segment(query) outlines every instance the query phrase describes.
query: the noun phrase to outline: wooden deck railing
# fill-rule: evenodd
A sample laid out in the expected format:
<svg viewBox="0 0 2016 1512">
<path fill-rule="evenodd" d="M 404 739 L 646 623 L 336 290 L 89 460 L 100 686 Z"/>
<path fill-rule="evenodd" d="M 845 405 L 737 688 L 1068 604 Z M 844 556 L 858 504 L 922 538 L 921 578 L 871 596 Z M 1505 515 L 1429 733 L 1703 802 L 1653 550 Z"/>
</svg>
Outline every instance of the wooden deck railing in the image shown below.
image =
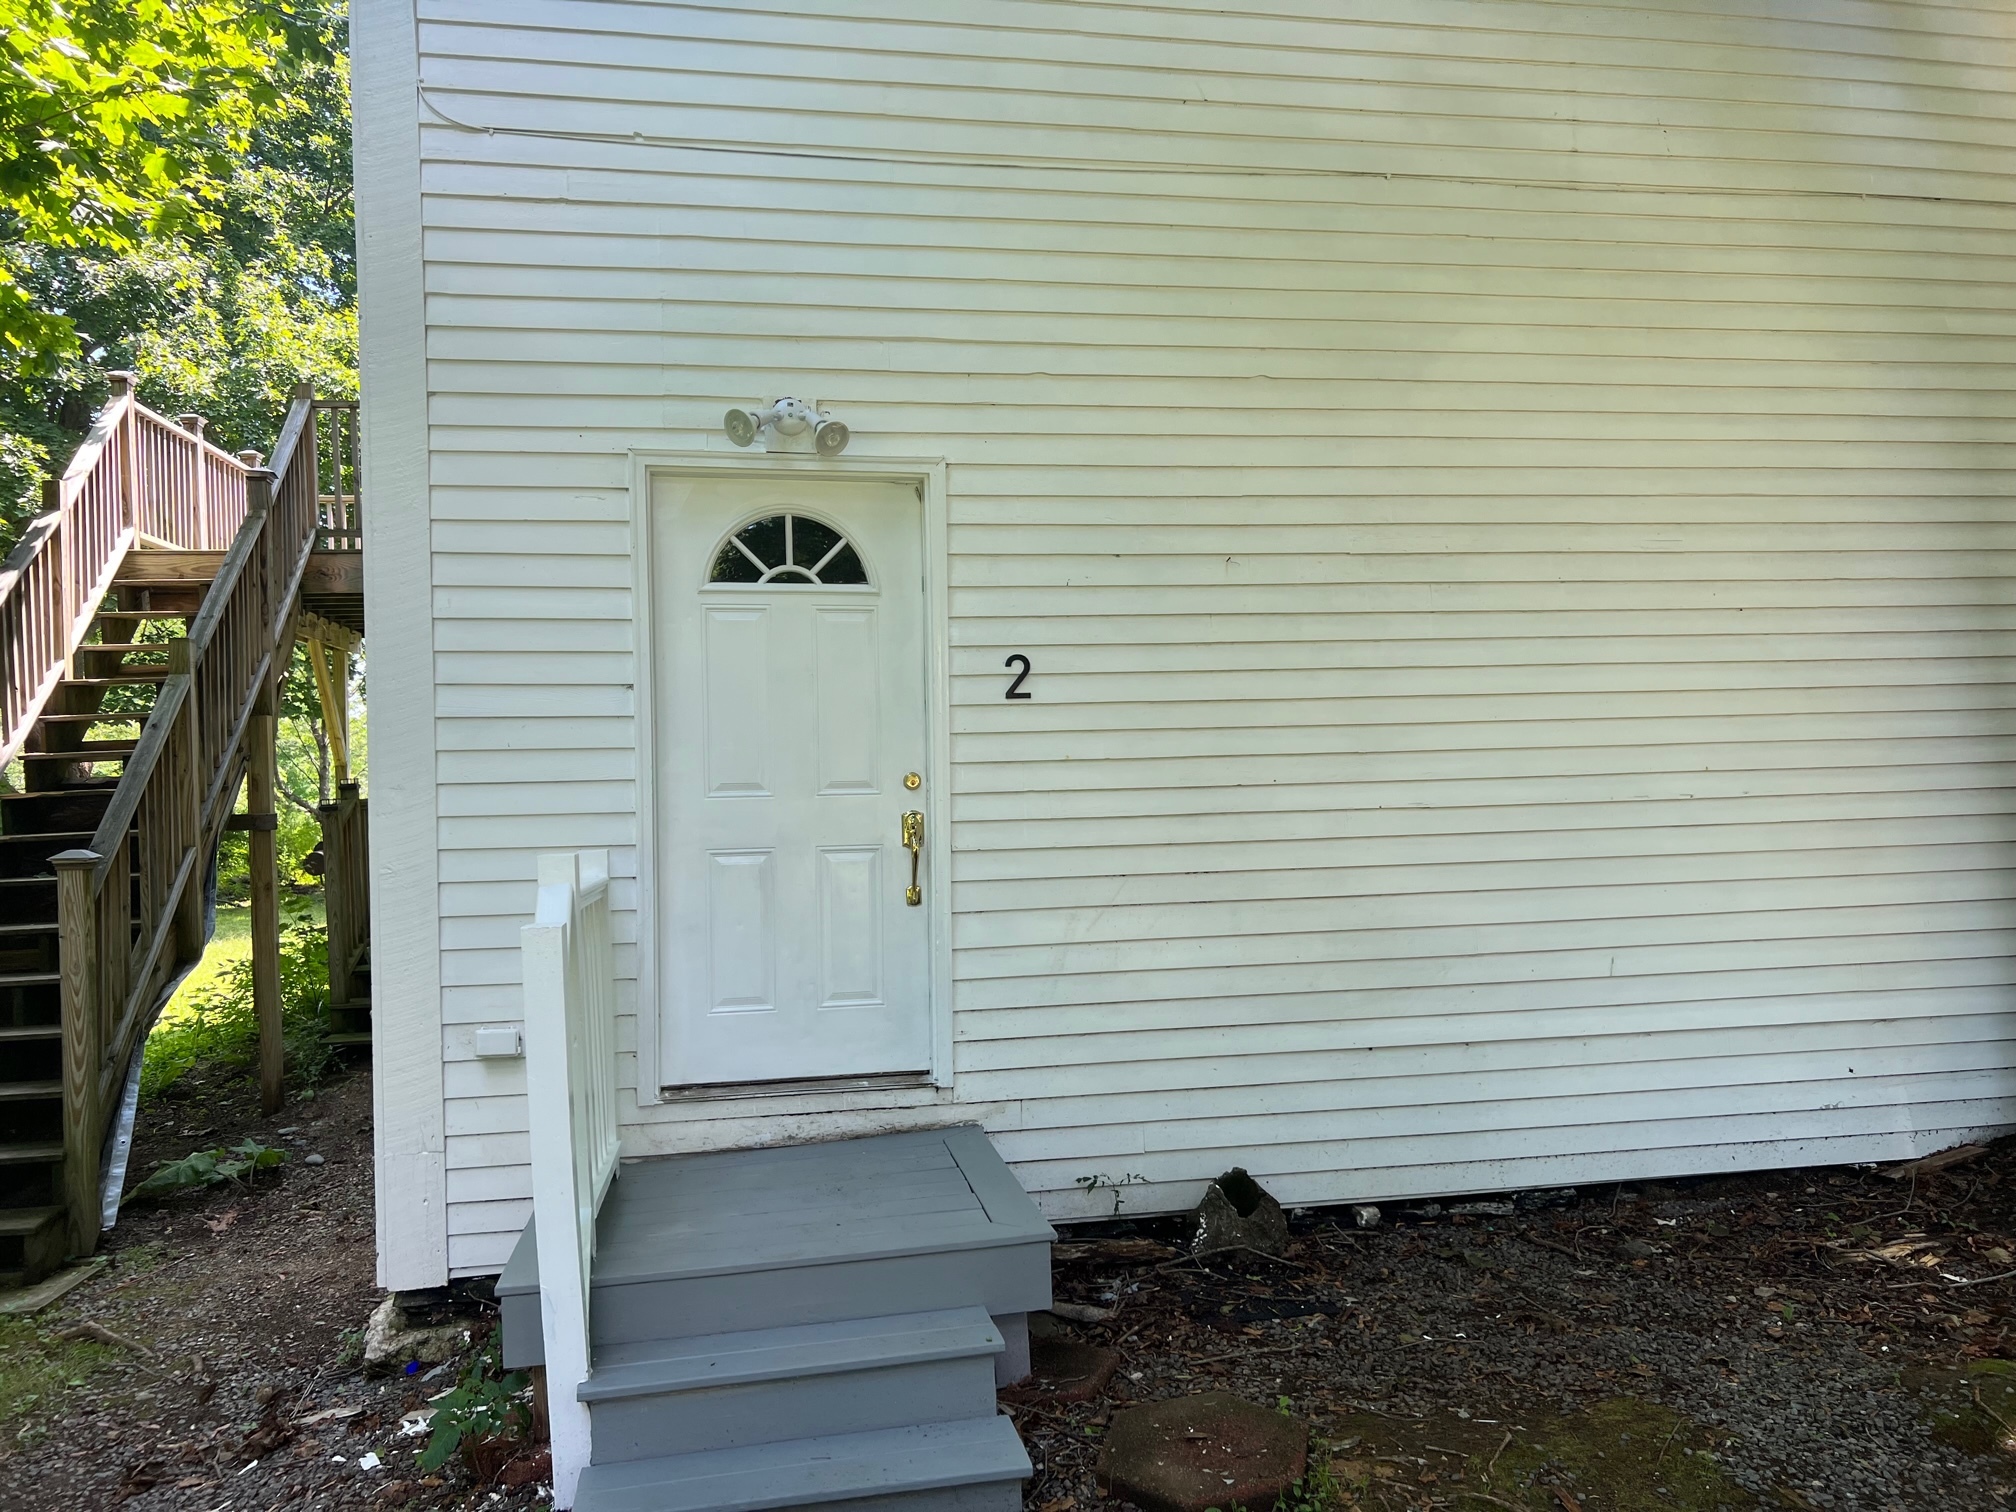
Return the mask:
<svg viewBox="0 0 2016 1512">
<path fill-rule="evenodd" d="M 96 1245 L 100 1156 L 108 1108 L 177 964 L 193 959 L 203 948 L 200 875 L 232 808 L 244 769 L 247 726 L 284 668 L 299 582 L 319 526 L 314 400 L 304 387 L 295 398 L 268 468 L 244 470 L 244 516 L 186 640 L 172 644 L 170 669 L 90 846 L 57 855 L 64 1066 L 64 1177 L 75 1251 L 86 1254 Z"/>
<path fill-rule="evenodd" d="M 541 855 L 535 922 L 522 929 L 525 1052 L 535 1220 L 555 1508 L 572 1507 L 576 1482 L 590 1459 L 588 1410 L 577 1399 L 577 1387 L 587 1379 L 590 1297 L 597 1213 L 618 1165 L 614 964 L 609 915 L 608 851 Z"/>
<path fill-rule="evenodd" d="M 114 392 L 60 479 L 45 488 L 45 508 L 0 569 L 0 767 L 15 756 L 57 684 L 72 672 L 76 652 L 127 550 L 140 541 L 191 549 L 214 549 L 233 539 L 245 518 L 247 469 L 240 461 L 137 402 L 131 373 L 113 373 Z"/>
<path fill-rule="evenodd" d="M 317 549 L 336 551 L 358 551 L 362 550 L 361 491 L 361 442 L 357 401 L 321 400 L 316 403 L 318 441 L 320 530 Z"/>
<path fill-rule="evenodd" d="M 369 996 L 359 991 L 358 966 L 369 939 L 368 801 L 360 797 L 357 782 L 340 783 L 336 801 L 318 808 L 324 844 L 324 890 L 331 1005 L 353 1004 Z"/>
</svg>

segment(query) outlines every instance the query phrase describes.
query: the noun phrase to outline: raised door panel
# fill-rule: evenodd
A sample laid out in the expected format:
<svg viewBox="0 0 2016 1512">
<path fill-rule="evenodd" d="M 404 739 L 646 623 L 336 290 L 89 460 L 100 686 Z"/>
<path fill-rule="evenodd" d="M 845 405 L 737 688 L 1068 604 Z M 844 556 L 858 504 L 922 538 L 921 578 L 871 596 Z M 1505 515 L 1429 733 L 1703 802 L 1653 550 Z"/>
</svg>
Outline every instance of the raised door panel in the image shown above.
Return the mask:
<svg viewBox="0 0 2016 1512">
<path fill-rule="evenodd" d="M 818 874 L 821 940 L 819 1002 L 821 1009 L 879 1004 L 884 1001 L 882 960 L 883 852 L 879 846 L 821 848 Z"/>
<path fill-rule="evenodd" d="M 710 851 L 707 875 L 709 1012 L 714 1013 L 768 1012 L 775 1008 L 775 966 L 777 954 L 775 894 L 776 870 L 773 853 L 767 850 Z"/>
<path fill-rule="evenodd" d="M 704 611 L 705 694 L 704 737 L 707 790 L 710 797 L 760 797 L 769 795 L 768 767 L 772 752 L 770 721 L 770 613 L 761 605 L 708 605 Z"/>
<path fill-rule="evenodd" d="M 869 606 L 819 609 L 815 613 L 817 742 L 821 795 L 865 794 L 879 792 L 881 710 L 879 692 L 881 669 L 876 610 Z"/>
</svg>

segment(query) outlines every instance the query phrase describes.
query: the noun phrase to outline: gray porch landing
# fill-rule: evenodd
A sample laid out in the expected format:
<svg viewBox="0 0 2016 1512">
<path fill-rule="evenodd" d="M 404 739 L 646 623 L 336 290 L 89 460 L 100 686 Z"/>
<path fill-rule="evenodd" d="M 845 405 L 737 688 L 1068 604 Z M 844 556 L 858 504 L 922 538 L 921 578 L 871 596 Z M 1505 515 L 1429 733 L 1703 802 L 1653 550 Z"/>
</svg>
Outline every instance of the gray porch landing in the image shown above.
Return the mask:
<svg viewBox="0 0 2016 1512">
<path fill-rule="evenodd" d="M 1026 1313 L 1048 1308 L 1051 1230 L 977 1126 L 797 1146 L 665 1158 L 624 1164 L 602 1208 L 591 1286 L 591 1376 L 579 1394 L 591 1412 L 593 1451 L 575 1502 L 581 1512 L 747 1512 L 790 1507 L 1015 1512 L 1029 1464 L 1007 1418 L 995 1415 L 994 1384 L 1026 1371 Z M 543 1356 L 535 1246 L 529 1224 L 498 1284 L 507 1367 L 539 1364 Z"/>
</svg>

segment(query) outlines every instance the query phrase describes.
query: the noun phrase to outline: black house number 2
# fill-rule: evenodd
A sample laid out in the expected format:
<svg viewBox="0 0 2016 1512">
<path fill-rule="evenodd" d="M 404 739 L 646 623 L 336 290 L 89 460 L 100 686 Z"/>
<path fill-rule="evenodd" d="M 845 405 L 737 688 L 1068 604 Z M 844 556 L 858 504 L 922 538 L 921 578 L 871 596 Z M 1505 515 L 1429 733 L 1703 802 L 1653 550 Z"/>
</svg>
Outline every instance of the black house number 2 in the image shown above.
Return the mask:
<svg viewBox="0 0 2016 1512">
<path fill-rule="evenodd" d="M 1020 652 L 1007 657 L 1003 667 L 1020 669 L 1005 691 L 1004 698 L 1008 700 L 1028 700 L 1033 697 L 1032 693 L 1022 690 L 1023 684 L 1029 677 L 1031 670 L 1030 658 Z"/>
</svg>

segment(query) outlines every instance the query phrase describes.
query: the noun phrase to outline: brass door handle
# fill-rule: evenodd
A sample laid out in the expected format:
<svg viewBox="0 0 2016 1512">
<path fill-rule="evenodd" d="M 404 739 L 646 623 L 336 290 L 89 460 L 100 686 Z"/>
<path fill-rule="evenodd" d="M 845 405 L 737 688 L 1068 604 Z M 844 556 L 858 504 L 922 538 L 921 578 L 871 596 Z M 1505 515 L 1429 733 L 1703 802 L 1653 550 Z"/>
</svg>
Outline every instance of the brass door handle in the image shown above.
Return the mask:
<svg viewBox="0 0 2016 1512">
<path fill-rule="evenodd" d="M 906 905 L 921 906 L 922 894 L 919 882 L 919 869 L 924 833 L 924 815 L 918 811 L 906 811 L 901 817 L 901 844 L 911 852 L 911 870 L 910 883 L 905 895 Z"/>
</svg>

